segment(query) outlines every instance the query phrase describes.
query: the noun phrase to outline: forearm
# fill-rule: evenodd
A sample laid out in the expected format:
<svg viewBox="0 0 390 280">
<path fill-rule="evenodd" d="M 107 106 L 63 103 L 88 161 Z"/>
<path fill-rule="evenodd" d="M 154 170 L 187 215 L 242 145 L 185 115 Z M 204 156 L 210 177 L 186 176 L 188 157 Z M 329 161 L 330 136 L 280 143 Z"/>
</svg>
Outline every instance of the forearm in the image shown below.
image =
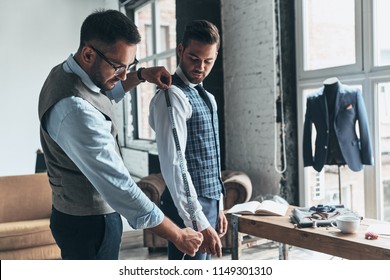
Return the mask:
<svg viewBox="0 0 390 280">
<path fill-rule="evenodd" d="M 166 217 L 164 217 L 163 221 L 158 225 L 154 227 L 147 229 L 155 234 L 159 235 L 161 237 L 170 241 L 174 243 L 177 243 L 180 239 L 180 231 L 179 227 Z"/>
<path fill-rule="evenodd" d="M 152 232 L 174 243 L 177 248 L 184 253 L 189 255 L 193 257 L 201 244 L 202 244 L 203 238 L 202 234 L 193 230 L 190 228 L 181 229 L 170 220 L 168 218 L 164 218 L 164 220 L 158 226 L 148 229 Z"/>
<path fill-rule="evenodd" d="M 138 79 L 137 72 L 135 71 L 128 73 L 126 78 L 127 79 L 122 81 L 122 85 L 126 93 L 132 89 L 141 83 L 142 82 Z"/>
<path fill-rule="evenodd" d="M 171 84 L 171 76 L 169 72 L 163 67 L 157 66 L 158 67 L 141 68 L 136 71 L 128 73 L 126 77 L 126 80 L 122 81 L 122 85 L 125 91 L 127 92 L 138 85 L 142 82 L 146 81 L 154 84 L 160 88 L 167 89 Z"/>
</svg>

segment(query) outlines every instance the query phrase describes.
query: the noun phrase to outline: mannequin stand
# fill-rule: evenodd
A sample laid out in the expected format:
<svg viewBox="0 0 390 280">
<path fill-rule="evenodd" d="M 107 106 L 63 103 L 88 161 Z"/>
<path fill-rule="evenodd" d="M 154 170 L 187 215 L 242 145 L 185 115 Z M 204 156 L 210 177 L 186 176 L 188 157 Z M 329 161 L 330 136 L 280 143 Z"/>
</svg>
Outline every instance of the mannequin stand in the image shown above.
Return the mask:
<svg viewBox="0 0 390 280">
<path fill-rule="evenodd" d="M 341 176 L 340 169 L 340 165 L 338 165 L 338 177 L 339 193 L 339 203 L 341 206 L 341 196 L 342 192 L 341 187 Z"/>
</svg>

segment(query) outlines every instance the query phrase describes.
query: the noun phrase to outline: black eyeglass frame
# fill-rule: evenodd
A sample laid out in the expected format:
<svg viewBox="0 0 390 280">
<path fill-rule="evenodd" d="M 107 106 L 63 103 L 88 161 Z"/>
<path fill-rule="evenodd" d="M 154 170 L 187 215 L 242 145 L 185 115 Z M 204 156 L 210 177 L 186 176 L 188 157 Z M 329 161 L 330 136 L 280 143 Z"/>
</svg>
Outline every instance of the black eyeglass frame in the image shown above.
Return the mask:
<svg viewBox="0 0 390 280">
<path fill-rule="evenodd" d="M 132 68 L 136 66 L 139 62 L 136 57 L 133 62 L 127 66 L 127 69 L 125 65 L 116 66 L 112 61 L 111 61 L 100 51 L 91 45 L 89 46 L 104 60 L 114 69 L 114 75 L 118 76 L 119 75 L 126 69 L 126 73 L 130 72 Z"/>
</svg>

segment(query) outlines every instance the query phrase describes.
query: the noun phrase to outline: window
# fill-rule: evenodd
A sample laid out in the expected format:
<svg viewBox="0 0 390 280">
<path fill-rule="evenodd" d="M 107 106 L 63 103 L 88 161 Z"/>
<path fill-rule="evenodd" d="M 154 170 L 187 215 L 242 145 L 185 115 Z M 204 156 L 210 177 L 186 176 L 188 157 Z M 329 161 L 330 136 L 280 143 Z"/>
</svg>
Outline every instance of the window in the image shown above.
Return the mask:
<svg viewBox="0 0 390 280">
<path fill-rule="evenodd" d="M 355 32 L 355 17 L 354 0 L 345 0 L 341 1 L 337 0 L 317 1 L 305 0 L 303 3 L 303 21 L 304 31 L 303 36 L 304 42 L 304 70 L 307 71 L 354 64 L 356 63 Z"/>
<path fill-rule="evenodd" d="M 303 159 L 300 155 L 300 180 L 301 184 L 300 193 L 300 200 L 302 205 L 311 206 L 318 204 L 336 204 L 341 203 L 367 217 L 390 220 L 390 66 L 390 40 L 386 32 L 390 23 L 390 19 L 387 14 L 390 7 L 390 2 L 386 0 L 370 0 L 366 1 L 358 0 L 297 0 L 296 5 L 297 62 L 298 122 L 298 138 L 301 144 L 303 140 L 303 128 L 307 95 L 314 92 L 322 87 L 324 80 L 331 77 L 336 77 L 344 84 L 356 87 L 361 89 L 368 116 L 374 155 L 374 166 L 364 166 L 363 171 L 357 172 L 352 171 L 346 166 L 325 166 L 319 174 L 311 167 L 303 168 Z M 303 147 L 299 145 L 301 155 Z"/>
<path fill-rule="evenodd" d="M 378 121 L 379 157 L 378 164 L 380 176 L 380 184 L 379 188 L 383 194 L 383 214 L 386 220 L 390 220 L 390 82 L 383 83 L 375 83 L 378 102 Z"/>
<path fill-rule="evenodd" d="M 388 16 L 388 12 L 390 8 L 390 2 L 385 0 L 378 0 L 374 2 L 374 19 L 373 23 L 374 29 L 374 40 L 375 44 L 374 51 L 374 60 L 375 66 L 379 66 L 390 65 L 390 39 L 388 35 L 386 35 L 389 25 L 390 27 L 390 17 Z"/>
<path fill-rule="evenodd" d="M 153 1 L 147 1 L 141 6 L 134 8 L 134 21 L 138 28 L 142 38 L 137 52 L 137 57 L 140 62 L 138 67 L 165 66 L 171 74 L 174 72 L 176 67 L 176 27 L 175 0 L 155 0 Z M 155 85 L 148 83 L 144 83 L 137 86 L 136 91 L 130 99 L 125 118 L 127 121 L 125 125 L 126 141 L 128 147 L 134 145 L 134 140 L 144 140 L 153 141 L 155 138 L 154 132 L 150 127 L 148 122 L 149 108 L 150 101 L 156 91 Z"/>
</svg>

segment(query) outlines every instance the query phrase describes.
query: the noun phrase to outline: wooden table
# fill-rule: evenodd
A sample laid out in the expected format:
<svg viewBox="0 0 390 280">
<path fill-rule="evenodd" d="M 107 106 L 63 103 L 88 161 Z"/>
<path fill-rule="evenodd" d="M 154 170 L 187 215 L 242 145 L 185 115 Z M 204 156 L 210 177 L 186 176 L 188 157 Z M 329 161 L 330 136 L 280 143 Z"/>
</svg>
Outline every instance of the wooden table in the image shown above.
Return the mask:
<svg viewBox="0 0 390 280">
<path fill-rule="evenodd" d="M 365 232 L 369 225 L 380 223 L 390 224 L 390 223 L 371 219 L 363 219 L 358 232 L 351 234 L 343 234 L 336 228 L 331 227 L 305 228 L 298 228 L 291 223 L 290 218 L 292 208 L 290 207 L 288 214 L 282 217 L 276 216 L 231 215 L 232 237 L 232 260 L 238 260 L 242 249 L 252 246 L 250 242 L 244 243 L 241 241 L 243 233 L 245 234 L 282 243 L 284 245 L 280 251 L 280 259 L 288 259 L 288 253 L 286 244 L 332 255 L 347 259 L 361 259 L 366 260 L 373 259 L 377 259 L 381 260 L 390 259 L 390 236 L 380 235 L 378 239 L 374 240 L 369 240 L 365 239 Z"/>
</svg>

